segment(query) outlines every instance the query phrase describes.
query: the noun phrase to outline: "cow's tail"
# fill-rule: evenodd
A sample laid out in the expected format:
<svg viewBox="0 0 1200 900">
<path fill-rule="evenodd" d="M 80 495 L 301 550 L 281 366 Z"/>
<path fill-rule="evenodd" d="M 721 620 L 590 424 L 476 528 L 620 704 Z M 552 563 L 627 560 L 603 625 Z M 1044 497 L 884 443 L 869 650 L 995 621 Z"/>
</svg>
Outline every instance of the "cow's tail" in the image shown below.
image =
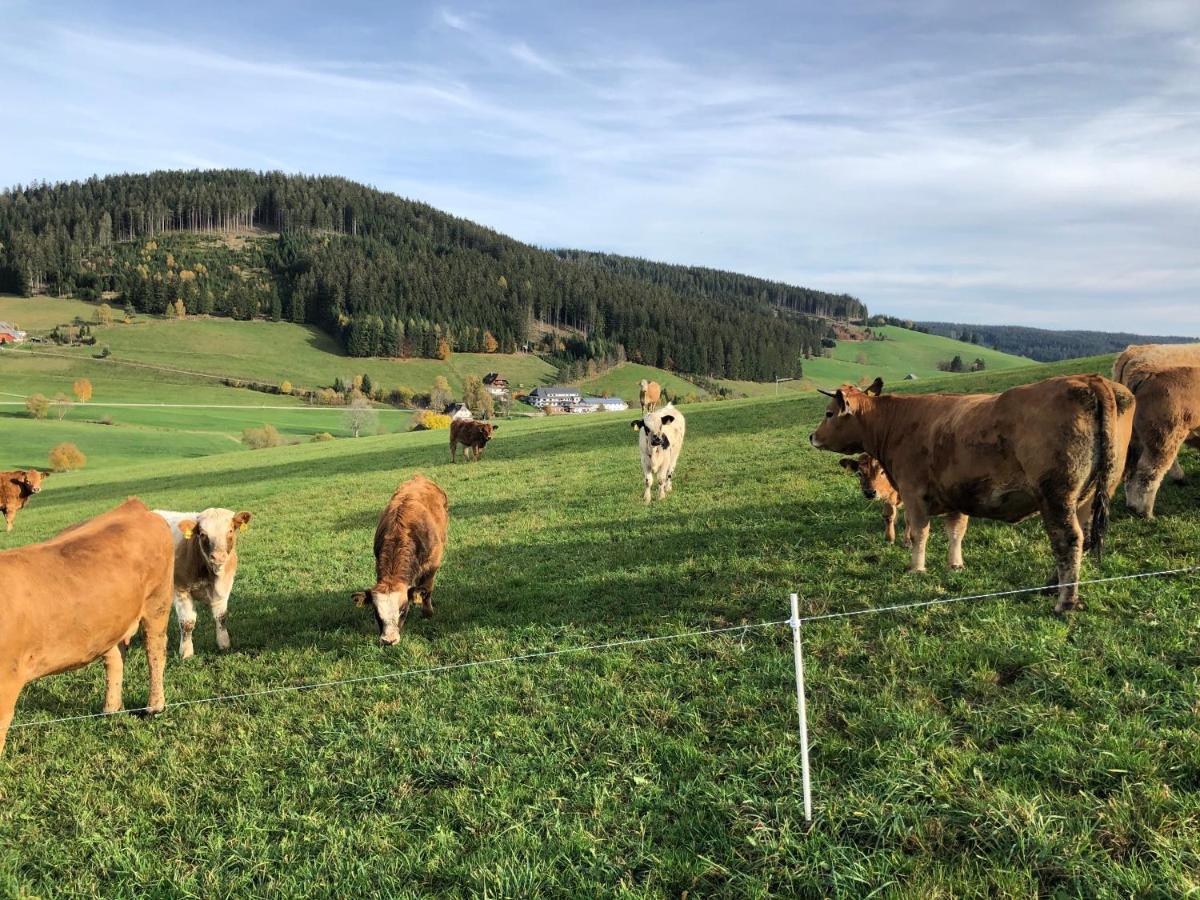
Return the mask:
<svg viewBox="0 0 1200 900">
<path fill-rule="evenodd" d="M 1097 563 L 1102 561 L 1103 545 L 1109 526 L 1110 485 L 1116 473 L 1118 452 L 1114 439 L 1118 412 L 1116 398 L 1112 388 L 1104 379 L 1098 379 L 1094 388 L 1097 404 L 1097 418 L 1095 488 L 1089 538 L 1090 548 Z"/>
</svg>

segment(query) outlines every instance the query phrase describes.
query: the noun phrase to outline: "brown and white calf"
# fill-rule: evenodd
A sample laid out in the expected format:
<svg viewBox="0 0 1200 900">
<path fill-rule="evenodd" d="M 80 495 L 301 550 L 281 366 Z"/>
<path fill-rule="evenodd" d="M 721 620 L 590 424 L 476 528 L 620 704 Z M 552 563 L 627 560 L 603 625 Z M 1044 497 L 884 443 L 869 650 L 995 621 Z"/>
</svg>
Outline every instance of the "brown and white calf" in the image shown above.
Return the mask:
<svg viewBox="0 0 1200 900">
<path fill-rule="evenodd" d="M 462 444 L 464 458 L 468 461 L 478 461 L 488 443 L 499 426 L 492 424 L 469 419 L 453 420 L 450 425 L 450 447 L 452 462 L 456 462 L 457 452 L 457 445 Z"/>
<path fill-rule="evenodd" d="M 1056 570 L 1051 583 L 1058 586 L 1058 612 L 1077 606 L 1079 572 L 1084 549 L 1099 551 L 1108 525 L 1108 504 L 1123 475 L 1133 424 L 1135 401 L 1128 389 L 1098 375 L 1055 377 L 995 394 L 882 395 L 881 379 L 866 392 L 847 384 L 833 393 L 822 423 L 809 438 L 814 447 L 845 454 L 866 452 L 881 462 L 903 498 L 913 535 L 911 571 L 923 572 L 930 517 L 942 514 L 965 528 L 967 515 L 1015 523 L 1040 513 L 1054 554 Z"/>
<path fill-rule="evenodd" d="M 16 513 L 26 505 L 31 496 L 41 491 L 42 482 L 51 475 L 35 469 L 0 472 L 0 511 L 4 516 L 6 524 L 6 531 L 12 531 Z"/>
<path fill-rule="evenodd" d="M 356 592 L 351 596 L 356 605 L 362 607 L 371 604 L 383 645 L 397 644 L 412 604 L 421 603 L 423 618 L 433 615 L 432 595 L 437 574 L 441 565 L 447 542 L 449 514 L 447 494 L 435 483 L 419 474 L 400 484 L 379 518 L 374 543 L 376 566 L 376 582 L 370 590 Z"/>
<path fill-rule="evenodd" d="M 227 626 L 228 603 L 238 567 L 237 540 L 238 532 L 246 527 L 251 518 L 251 513 L 218 508 L 210 508 L 198 513 L 155 510 L 170 526 L 175 549 L 174 604 L 180 628 L 180 656 L 185 659 L 193 656 L 193 633 L 197 620 L 195 601 L 208 604 L 214 621 L 218 648 L 223 651 L 231 649 Z"/>
<path fill-rule="evenodd" d="M 41 677 L 79 668 L 103 656 L 107 681 L 103 712 L 114 713 L 121 709 L 125 656 L 133 636 L 142 629 L 149 664 L 150 686 L 146 711 L 158 712 L 166 705 L 163 682 L 172 591 L 174 557 L 169 528 L 139 501 L 131 499 L 114 510 L 67 529 L 49 541 L 0 552 L 0 748 L 2 753 L 18 695 L 25 684 Z"/>
</svg>

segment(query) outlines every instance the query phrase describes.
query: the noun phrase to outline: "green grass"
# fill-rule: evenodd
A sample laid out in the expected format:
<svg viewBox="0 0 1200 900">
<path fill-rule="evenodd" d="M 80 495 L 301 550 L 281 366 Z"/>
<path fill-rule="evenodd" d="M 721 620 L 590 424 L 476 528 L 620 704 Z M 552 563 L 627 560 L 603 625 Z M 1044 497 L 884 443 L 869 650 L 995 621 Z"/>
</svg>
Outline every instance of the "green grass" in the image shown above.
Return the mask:
<svg viewBox="0 0 1200 900">
<path fill-rule="evenodd" d="M 699 398 L 707 398 L 707 393 L 697 386 L 681 377 L 661 369 L 634 363 L 625 363 L 594 379 L 586 380 L 579 383 L 580 390 L 589 395 L 598 395 L 606 391 L 609 396 L 621 397 L 635 407 L 639 401 L 640 381 L 644 379 L 657 382 L 673 397 L 685 397 L 693 395 Z"/>
<path fill-rule="evenodd" d="M 9 322 L 17 327 L 30 332 L 48 331 L 57 325 L 72 322 L 77 316 L 88 322 L 93 321 L 98 304 L 67 298 L 63 299 L 38 297 L 34 298 L 26 298 L 13 295 L 0 293 L 0 321 Z"/>
<path fill-rule="evenodd" d="M 786 629 L 681 640 L 209 705 L 172 707 L 152 721 L 123 717 L 14 730 L 0 765 L 0 895 L 160 895 L 821 896 L 1182 896 L 1200 888 L 1200 743 L 1196 739 L 1198 649 L 1194 578 L 1086 587 L 1087 611 L 1058 618 L 1048 597 L 1030 596 L 812 624 L 805 628 L 817 821 L 803 822 L 790 640 Z M 709 627 L 785 619 L 788 591 L 799 591 L 805 615 L 1039 584 L 1051 566 L 1040 524 L 973 523 L 966 541 L 967 572 L 946 572 L 942 537 L 932 538 L 929 576 L 905 575 L 906 551 L 882 544 L 877 514 L 831 455 L 808 448 L 805 437 L 821 416 L 821 397 L 691 405 L 676 491 L 666 502 L 642 506 L 636 444 L 624 420 L 568 417 L 505 423 L 480 465 L 450 467 L 443 432 L 390 436 L 183 460 L 165 459 L 94 468 L 50 480 L 0 547 L 39 539 L 136 494 L 152 504 L 184 509 L 217 504 L 254 511 L 230 610 L 234 653 L 217 655 L 210 623 L 201 618 L 195 659 L 167 664 L 168 700 L 177 701 Z M 452 535 L 430 622 L 414 618 L 396 648 L 379 649 L 371 617 L 348 598 L 372 579 L 371 539 L 377 514 L 397 482 L 417 470 L 435 478 L 450 494 Z M 1183 460 L 1194 483 L 1164 489 L 1158 522 L 1135 520 L 1116 508 L 1104 565 L 1086 564 L 1085 578 L 1195 563 L 1200 466 L 1192 453 Z M 18 722 L 98 710 L 101 666 L 36 681 L 22 694 Z M 145 657 L 135 648 L 125 694 L 128 705 L 145 702 Z M 979 390 L 1044 372 L 1036 368 L 947 381 Z"/>
</svg>

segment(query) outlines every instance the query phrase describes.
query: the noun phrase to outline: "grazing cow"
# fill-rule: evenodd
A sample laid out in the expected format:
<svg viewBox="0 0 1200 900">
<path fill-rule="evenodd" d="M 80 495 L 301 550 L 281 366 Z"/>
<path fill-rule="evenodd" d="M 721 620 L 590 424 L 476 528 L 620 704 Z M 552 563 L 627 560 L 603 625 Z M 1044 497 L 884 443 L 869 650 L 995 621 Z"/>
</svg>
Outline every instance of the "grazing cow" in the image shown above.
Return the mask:
<svg viewBox="0 0 1200 900">
<path fill-rule="evenodd" d="M 478 461 L 486 445 L 491 439 L 495 430 L 498 430 L 498 425 L 467 419 L 452 421 L 450 427 L 450 446 L 452 463 L 456 462 L 457 445 L 462 443 L 464 458 L 468 461 Z"/>
<path fill-rule="evenodd" d="M 51 475 L 35 469 L 0 472 L 0 512 L 3 512 L 6 523 L 6 531 L 11 532 L 17 511 L 21 509 L 27 504 L 29 497 L 40 492 L 42 481 Z"/>
<path fill-rule="evenodd" d="M 197 620 L 194 602 L 198 600 L 208 605 L 214 621 L 218 648 L 223 651 L 230 650 L 230 640 L 227 628 L 227 608 L 238 566 L 237 533 L 247 527 L 252 513 L 210 508 L 198 513 L 155 510 L 170 526 L 175 549 L 174 590 L 174 604 L 181 632 L 179 650 L 181 658 L 186 659 L 193 655 L 193 633 Z"/>
<path fill-rule="evenodd" d="M 631 427 L 639 431 L 639 442 L 645 486 L 642 499 L 648 504 L 651 500 L 651 490 L 656 476 L 658 480 L 659 490 L 658 499 L 662 500 L 673 489 L 673 476 L 685 436 L 686 423 L 682 414 L 670 402 L 660 410 L 644 414 L 643 418 L 632 422 Z"/>
<path fill-rule="evenodd" d="M 643 415 L 655 409 L 661 401 L 661 386 L 656 382 L 643 379 L 639 382 L 639 394 L 641 409 Z"/>
<path fill-rule="evenodd" d="M 1200 447 L 1200 366 L 1160 368 L 1156 370 L 1142 369 L 1131 387 L 1137 400 L 1133 429 L 1133 439 L 1127 468 L 1126 501 L 1129 508 L 1139 515 L 1152 519 L 1158 490 L 1169 470 L 1178 469 L 1175 480 L 1183 481 L 1183 474 L 1178 462 L 1178 453 L 1184 442 Z"/>
<path fill-rule="evenodd" d="M 433 616 L 432 595 L 436 577 L 445 551 L 449 516 L 447 496 L 437 484 L 419 474 L 400 484 L 379 519 L 374 542 L 377 581 L 372 588 L 351 595 L 357 606 L 372 604 L 382 644 L 393 645 L 398 641 L 412 603 L 420 602 L 424 619 Z"/>
<path fill-rule="evenodd" d="M 1078 606 L 1077 584 L 1082 553 L 1089 547 L 1099 554 L 1107 527 L 1108 502 L 1121 480 L 1132 430 L 1135 401 L 1129 390 L 1098 375 L 1057 377 L 997 394 L 881 396 L 883 384 L 880 378 L 865 392 L 847 384 L 830 395 L 824 421 L 809 438 L 814 447 L 842 453 L 865 452 L 878 459 L 903 498 L 913 537 L 911 571 L 923 572 L 930 516 L 958 516 L 955 527 L 966 528 L 966 515 L 1015 522 L 1040 513 L 1054 552 L 1057 570 L 1050 583 L 1058 585 L 1058 612 Z"/>
<path fill-rule="evenodd" d="M 1160 344 L 1156 345 L 1131 345 L 1119 355 L 1114 364 L 1113 379 L 1134 391 L 1135 397 L 1139 395 L 1139 384 L 1149 375 L 1166 368 L 1200 366 L 1200 344 Z M 1183 470 L 1176 457 L 1171 460 L 1169 474 L 1172 481 L 1181 482 L 1185 479 Z M 1131 458 L 1130 462 L 1131 468 L 1135 460 Z M 1127 504 L 1129 499 L 1127 489 Z"/>
<path fill-rule="evenodd" d="M 20 690 L 30 681 L 85 665 L 104 656 L 107 683 L 103 711 L 112 714 L 121 709 L 125 653 L 140 626 L 143 631 L 149 664 L 150 688 L 146 711 L 159 712 L 165 707 L 163 679 L 172 590 L 174 557 L 169 527 L 137 500 L 129 500 L 116 509 L 68 529 L 48 541 L 0 553 L 0 731 L 1 753 Z"/>
</svg>

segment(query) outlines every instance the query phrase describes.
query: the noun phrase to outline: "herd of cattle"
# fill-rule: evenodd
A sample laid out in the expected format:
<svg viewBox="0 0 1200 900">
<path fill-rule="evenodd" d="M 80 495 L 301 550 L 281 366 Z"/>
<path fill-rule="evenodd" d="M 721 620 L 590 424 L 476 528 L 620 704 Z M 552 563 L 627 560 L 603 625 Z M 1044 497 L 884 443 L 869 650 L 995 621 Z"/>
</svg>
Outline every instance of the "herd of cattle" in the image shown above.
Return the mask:
<svg viewBox="0 0 1200 900">
<path fill-rule="evenodd" d="M 1123 479 L 1130 508 L 1152 518 L 1156 493 L 1169 470 L 1182 479 L 1176 456 L 1184 441 L 1200 447 L 1200 344 L 1129 347 L 1117 360 L 1112 380 L 1096 375 L 1063 376 L 993 394 L 884 395 L 880 378 L 865 391 L 849 385 L 824 393 L 831 398 L 823 420 L 809 439 L 815 448 L 853 455 L 840 464 L 860 477 L 864 495 L 883 504 L 886 539 L 894 541 L 897 509 L 904 508 L 912 571 L 924 571 L 930 518 L 944 516 L 952 568 L 963 567 L 961 544 L 970 516 L 1015 522 L 1040 513 L 1057 563 L 1048 587 L 1058 590 L 1057 612 L 1078 607 L 1079 569 L 1084 551 L 1100 551 L 1108 524 L 1108 503 Z M 180 657 L 191 657 L 196 601 L 208 605 L 215 622 L 218 648 L 228 651 L 227 608 L 238 565 L 237 540 L 252 514 L 217 508 L 191 513 L 153 510 L 134 498 L 109 512 L 72 527 L 45 542 L 0 552 L 0 754 L 21 688 L 30 681 L 104 659 L 106 674 L 105 714 L 121 710 L 124 658 L 134 636 L 142 630 L 150 669 L 149 713 L 163 709 L 168 621 L 173 604 L 180 627 Z M 399 486 L 379 518 L 374 541 L 376 580 L 372 588 L 352 594 L 355 605 L 372 608 L 383 645 L 396 644 L 413 604 L 431 617 L 434 585 L 446 549 L 449 517 L 447 494 L 433 481 L 417 474 Z M 659 500 L 670 493 L 686 430 L 684 415 L 670 403 L 659 408 L 658 384 L 642 382 L 642 417 L 636 420 L 647 504 L 657 479 Z M 34 470 L 0 473 L 0 508 L 11 532 L 15 514 L 39 491 L 46 474 Z M 478 460 L 496 425 L 466 421 L 451 423 L 451 462 L 460 443 L 467 459 Z"/>
</svg>

